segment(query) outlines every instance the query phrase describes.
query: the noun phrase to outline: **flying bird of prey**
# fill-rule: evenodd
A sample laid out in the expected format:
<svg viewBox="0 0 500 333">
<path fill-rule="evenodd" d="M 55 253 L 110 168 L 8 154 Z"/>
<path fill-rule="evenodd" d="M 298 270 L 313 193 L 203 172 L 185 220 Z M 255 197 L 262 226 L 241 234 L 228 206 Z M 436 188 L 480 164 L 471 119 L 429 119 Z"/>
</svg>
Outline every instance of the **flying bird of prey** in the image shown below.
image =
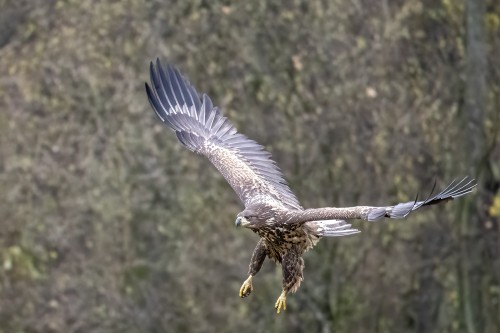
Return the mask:
<svg viewBox="0 0 500 333">
<path fill-rule="evenodd" d="M 220 111 L 206 94 L 199 95 L 195 89 L 177 69 L 168 64 L 164 69 L 158 59 L 155 64 L 150 64 L 151 87 L 146 82 L 145 87 L 150 104 L 162 122 L 175 132 L 178 139 L 187 149 L 207 157 L 232 187 L 246 208 L 236 216 L 235 226 L 249 229 L 260 236 L 250 261 L 248 277 L 243 283 L 239 293 L 240 297 L 247 297 L 253 290 L 252 279 L 259 272 L 266 257 L 281 264 L 283 277 L 281 294 L 274 305 L 278 314 L 282 308 L 286 310 L 286 295 L 298 289 L 303 279 L 304 262 L 302 256 L 305 252 L 315 246 L 321 238 L 351 235 L 359 232 L 344 220 L 359 219 L 374 221 L 383 218 L 404 218 L 411 212 L 421 207 L 447 201 L 471 192 L 475 185 L 473 181 L 465 178 L 457 182 L 453 182 L 443 191 L 422 201 L 413 201 L 385 207 L 360 206 L 340 208 L 330 208 L 304 209 L 287 184 L 281 171 L 261 145 L 236 131 L 234 126 Z"/>
</svg>

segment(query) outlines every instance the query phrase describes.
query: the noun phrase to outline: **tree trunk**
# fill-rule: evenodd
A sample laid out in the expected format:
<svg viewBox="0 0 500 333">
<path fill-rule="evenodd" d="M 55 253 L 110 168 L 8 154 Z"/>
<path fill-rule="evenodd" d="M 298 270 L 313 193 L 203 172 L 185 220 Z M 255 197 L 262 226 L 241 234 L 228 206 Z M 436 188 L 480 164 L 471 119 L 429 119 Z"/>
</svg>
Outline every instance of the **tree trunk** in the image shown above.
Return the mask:
<svg viewBox="0 0 500 333">
<path fill-rule="evenodd" d="M 477 196 L 466 199 L 461 214 L 461 232 L 460 247 L 461 251 L 460 268 L 460 284 L 464 325 L 468 333 L 479 333 L 484 331 L 484 325 L 482 297 L 483 242 L 480 236 L 482 232 L 479 204 L 485 186 L 484 181 L 485 177 L 480 175 L 485 171 L 484 156 L 486 143 L 483 127 L 486 104 L 487 83 L 486 85 L 487 65 L 485 46 L 484 24 L 485 6 L 484 0 L 466 0 L 467 45 L 467 60 L 465 90 L 465 111 L 463 115 L 464 127 L 464 152 L 466 157 L 470 162 L 469 172 L 472 171 L 478 179 Z"/>
</svg>

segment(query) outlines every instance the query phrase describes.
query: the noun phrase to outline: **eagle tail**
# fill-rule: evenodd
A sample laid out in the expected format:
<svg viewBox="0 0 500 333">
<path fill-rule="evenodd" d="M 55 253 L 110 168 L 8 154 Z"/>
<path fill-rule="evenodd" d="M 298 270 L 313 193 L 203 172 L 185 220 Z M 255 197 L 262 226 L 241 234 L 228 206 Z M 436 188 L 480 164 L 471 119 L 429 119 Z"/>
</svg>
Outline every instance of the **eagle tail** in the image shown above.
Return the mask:
<svg viewBox="0 0 500 333">
<path fill-rule="evenodd" d="M 360 231 L 356 229 L 352 228 L 351 229 L 352 225 L 343 220 L 319 220 L 313 221 L 306 222 L 306 225 L 310 227 L 314 232 L 317 236 L 324 237 L 337 237 L 350 235 L 359 233 Z"/>
</svg>

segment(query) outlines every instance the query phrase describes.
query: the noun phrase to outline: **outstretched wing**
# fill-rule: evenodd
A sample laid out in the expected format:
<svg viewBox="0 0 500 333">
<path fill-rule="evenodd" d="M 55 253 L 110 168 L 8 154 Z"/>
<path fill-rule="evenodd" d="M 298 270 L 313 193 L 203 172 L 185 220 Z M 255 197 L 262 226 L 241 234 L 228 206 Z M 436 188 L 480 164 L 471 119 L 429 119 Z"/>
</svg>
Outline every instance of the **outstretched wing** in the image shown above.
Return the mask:
<svg viewBox="0 0 500 333">
<path fill-rule="evenodd" d="M 381 207 L 361 206 L 338 208 L 329 208 L 307 209 L 301 212 L 294 212 L 289 219 L 289 223 L 301 223 L 310 221 L 336 219 L 362 219 L 370 221 L 375 221 L 384 217 L 397 219 L 406 217 L 413 211 L 421 207 L 436 204 L 454 199 L 469 193 L 473 190 L 476 185 L 473 179 L 467 177 L 458 182 L 454 181 L 442 191 L 433 197 L 432 192 L 426 200 L 422 201 L 415 200 L 410 202 L 402 203 L 392 206 Z"/>
<path fill-rule="evenodd" d="M 150 69 L 151 88 L 147 83 L 145 85 L 149 101 L 154 110 L 163 123 L 175 131 L 180 142 L 190 150 L 200 154 L 206 156 L 225 178 L 246 206 L 255 198 L 262 200 L 270 200 L 289 209 L 302 209 L 297 199 L 288 186 L 281 172 L 272 159 L 270 154 L 259 144 L 238 133 L 232 123 L 222 115 L 218 108 L 214 107 L 209 97 L 205 93 L 200 97 L 194 88 L 179 72 L 176 68 L 167 64 L 165 71 L 158 59 L 155 66 L 151 62 Z"/>
</svg>

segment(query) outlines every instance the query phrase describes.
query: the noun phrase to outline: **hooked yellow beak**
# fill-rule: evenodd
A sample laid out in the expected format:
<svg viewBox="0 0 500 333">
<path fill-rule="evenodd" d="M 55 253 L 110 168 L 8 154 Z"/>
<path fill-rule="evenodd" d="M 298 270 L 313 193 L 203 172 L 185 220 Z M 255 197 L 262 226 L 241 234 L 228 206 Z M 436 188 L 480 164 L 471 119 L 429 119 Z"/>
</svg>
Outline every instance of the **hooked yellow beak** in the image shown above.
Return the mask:
<svg viewBox="0 0 500 333">
<path fill-rule="evenodd" d="M 245 217 L 237 217 L 236 221 L 235 222 L 235 226 L 238 227 L 246 227 L 251 224 L 250 223 Z"/>
</svg>

